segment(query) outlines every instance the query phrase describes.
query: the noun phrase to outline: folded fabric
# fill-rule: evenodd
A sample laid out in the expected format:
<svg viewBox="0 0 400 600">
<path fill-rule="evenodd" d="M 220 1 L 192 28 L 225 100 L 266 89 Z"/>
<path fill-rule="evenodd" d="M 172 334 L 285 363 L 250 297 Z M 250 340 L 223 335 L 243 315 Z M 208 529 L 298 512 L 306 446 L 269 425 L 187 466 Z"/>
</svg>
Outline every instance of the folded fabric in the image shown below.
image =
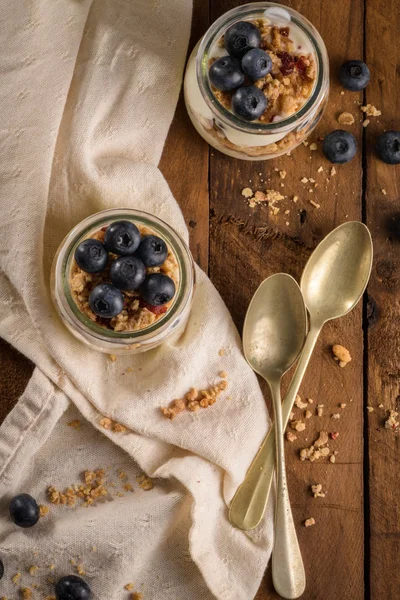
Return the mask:
<svg viewBox="0 0 400 600">
<path fill-rule="evenodd" d="M 36 368 L 27 389 L 0 429 L 0 542 L 6 573 L 0 584 L 0 596 L 12 595 L 16 585 L 33 589 L 33 598 L 52 596 L 51 582 L 70 572 L 83 573 L 98 600 L 123 598 L 124 586 L 131 582 L 144 599 L 178 600 L 182 598 L 249 600 L 255 595 L 272 549 L 272 506 L 262 526 L 250 536 L 230 526 L 226 508 L 269 426 L 269 418 L 257 380 L 242 356 L 240 340 L 227 310 L 208 278 L 197 268 L 197 284 L 191 318 L 180 337 L 141 355 L 119 357 L 116 362 L 87 348 L 66 331 L 56 314 L 50 298 L 50 266 L 59 243 L 72 227 L 89 215 L 105 208 L 131 207 L 149 211 L 171 224 L 187 241 L 188 237 L 182 214 L 157 166 L 177 101 L 190 29 L 191 5 L 187 0 L 92 0 L 39 0 L 30 4 L 7 3 L 3 8 L 0 102 L 3 124 L 0 134 L 0 335 L 35 362 Z M 222 370 L 228 373 L 228 389 L 211 408 L 193 414 L 185 413 L 171 422 L 165 419 L 159 410 L 194 387 L 203 388 L 213 384 Z M 12 495 L 28 491 L 51 510 L 33 529 L 19 530 L 9 520 L 6 508 Z M 72 504 L 52 504 L 49 495 L 62 492 L 72 485 L 83 485 L 82 472 L 97 472 L 105 493 L 89 506 L 79 495 Z M 122 424 L 127 431 L 115 432 L 101 427 L 104 416 Z M 157 479 L 152 490 L 146 480 L 142 472 Z M 35 576 L 28 573 L 29 566 L 38 566 Z"/>
</svg>

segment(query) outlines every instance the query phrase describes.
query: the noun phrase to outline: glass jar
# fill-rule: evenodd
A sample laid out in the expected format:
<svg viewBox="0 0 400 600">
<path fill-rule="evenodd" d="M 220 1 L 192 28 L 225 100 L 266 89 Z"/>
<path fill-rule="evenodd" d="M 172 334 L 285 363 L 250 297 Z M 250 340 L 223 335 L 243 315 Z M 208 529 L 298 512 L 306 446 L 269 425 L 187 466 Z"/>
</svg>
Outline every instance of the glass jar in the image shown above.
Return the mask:
<svg viewBox="0 0 400 600">
<path fill-rule="evenodd" d="M 61 320 L 75 337 L 97 351 L 116 354 L 141 352 L 154 348 L 176 333 L 186 324 L 191 308 L 195 282 L 194 263 L 189 249 L 178 233 L 162 220 L 146 212 L 130 209 L 113 209 L 100 212 L 85 219 L 72 229 L 62 242 L 53 261 L 51 279 L 51 290 L 54 303 Z M 136 331 L 117 332 L 95 323 L 79 310 L 72 296 L 69 280 L 76 246 L 99 230 L 118 220 L 127 220 L 151 229 L 154 233 L 163 239 L 174 254 L 178 263 L 180 276 L 174 301 L 166 313 L 150 326 Z"/>
<path fill-rule="evenodd" d="M 201 136 L 214 148 L 230 156 L 246 160 L 264 160 L 274 158 L 290 151 L 300 144 L 311 132 L 320 120 L 327 102 L 329 90 L 329 63 L 325 44 L 315 27 L 297 11 L 272 2 L 255 2 L 232 9 L 216 20 L 193 50 L 187 65 L 184 82 L 184 93 L 186 106 L 193 125 Z M 291 34 L 302 40 L 312 52 L 316 65 L 316 76 L 311 94 L 300 109 L 295 113 L 279 121 L 266 123 L 259 121 L 249 122 L 239 118 L 220 103 L 213 92 L 208 77 L 209 63 L 212 51 L 227 29 L 237 21 L 259 19 L 266 18 L 274 25 L 291 28 Z"/>
</svg>

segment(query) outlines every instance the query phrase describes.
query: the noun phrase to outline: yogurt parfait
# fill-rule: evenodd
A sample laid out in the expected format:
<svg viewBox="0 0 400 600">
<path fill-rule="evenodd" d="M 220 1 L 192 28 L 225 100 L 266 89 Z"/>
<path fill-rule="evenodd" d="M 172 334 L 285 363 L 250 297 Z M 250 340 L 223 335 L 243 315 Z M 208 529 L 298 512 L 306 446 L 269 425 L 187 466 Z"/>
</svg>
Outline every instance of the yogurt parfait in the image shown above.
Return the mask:
<svg viewBox="0 0 400 600">
<path fill-rule="evenodd" d="M 196 129 L 210 145 L 230 156 L 250 160 L 260 160 L 275 157 L 292 150 L 311 132 L 321 118 L 327 99 L 329 87 L 328 59 L 325 46 L 317 31 L 307 20 L 294 10 L 273 3 L 261 2 L 242 6 L 228 12 L 215 22 L 195 48 L 189 60 L 185 76 L 184 89 L 187 110 Z"/>
<path fill-rule="evenodd" d="M 115 354 L 126 352 L 140 352 L 157 346 L 182 327 L 186 322 L 190 312 L 194 289 L 194 265 L 190 252 L 182 238 L 168 225 L 153 215 L 132 209 L 104 211 L 84 220 L 73 229 L 61 244 L 53 263 L 51 288 L 54 302 L 60 317 L 73 335 L 94 349 Z"/>
</svg>

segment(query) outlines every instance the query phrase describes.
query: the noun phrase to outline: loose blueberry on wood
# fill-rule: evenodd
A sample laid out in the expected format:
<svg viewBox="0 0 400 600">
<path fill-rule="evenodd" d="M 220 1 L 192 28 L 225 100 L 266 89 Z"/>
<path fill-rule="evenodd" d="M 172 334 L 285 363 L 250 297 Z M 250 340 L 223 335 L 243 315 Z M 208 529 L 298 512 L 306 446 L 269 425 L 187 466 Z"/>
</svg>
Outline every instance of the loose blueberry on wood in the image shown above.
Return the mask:
<svg viewBox="0 0 400 600">
<path fill-rule="evenodd" d="M 112 252 L 119 255 L 130 255 L 134 253 L 140 244 L 141 236 L 139 230 L 136 225 L 131 222 L 120 220 L 122 221 L 117 221 L 109 225 L 106 230 L 104 241 L 106 247 Z"/>
<path fill-rule="evenodd" d="M 114 286 L 121 290 L 132 291 L 138 289 L 146 278 L 146 269 L 142 261 L 134 256 L 122 256 L 112 262 L 110 270 L 110 277 Z"/>
<path fill-rule="evenodd" d="M 166 260 L 168 253 L 168 249 L 166 243 L 160 237 L 153 235 L 149 235 L 142 238 L 142 240 L 135 254 L 144 264 L 147 267 L 153 267 L 162 265 Z"/>
<path fill-rule="evenodd" d="M 370 73 L 369 69 L 365 63 L 359 60 L 351 60 L 344 63 L 340 68 L 339 75 L 339 79 L 344 88 L 350 91 L 359 91 L 364 89 L 368 84 L 370 80 Z"/>
<path fill-rule="evenodd" d="M 225 33 L 224 38 L 225 47 L 230 55 L 240 59 L 251 49 L 260 47 L 261 41 L 261 35 L 259 29 L 252 23 L 245 21 L 240 21 L 231 26 Z"/>
<path fill-rule="evenodd" d="M 89 297 L 89 305 L 92 311 L 98 316 L 104 318 L 111 318 L 116 316 L 124 309 L 124 297 L 120 290 L 114 286 L 109 284 L 98 284 L 92 291 Z"/>
<path fill-rule="evenodd" d="M 237 88 L 242 85 L 245 79 L 245 76 L 241 69 L 240 63 L 237 59 L 230 56 L 225 56 L 214 61 L 209 70 L 209 78 L 212 85 L 217 89 L 221 91 L 229 91 Z"/>
<path fill-rule="evenodd" d="M 173 298 L 176 290 L 174 282 L 170 277 L 161 273 L 154 273 L 149 275 L 148 275 L 143 284 L 140 291 L 144 301 L 153 306 L 160 306 L 165 304 Z"/>
<path fill-rule="evenodd" d="M 323 146 L 323 151 L 326 157 L 330 162 L 342 164 L 348 162 L 354 158 L 357 150 L 357 144 L 353 135 L 347 131 L 341 130 L 336 130 L 327 135 L 324 139 Z"/>
<path fill-rule="evenodd" d="M 35 499 L 28 494 L 19 494 L 12 499 L 9 505 L 9 511 L 12 521 L 18 526 L 22 528 L 29 528 L 33 526 L 38 522 L 40 515 L 39 507 Z"/>
<path fill-rule="evenodd" d="M 108 253 L 103 243 L 95 239 L 86 239 L 78 245 L 75 251 L 75 260 L 79 267 L 84 271 L 90 273 L 97 273 L 102 271 L 106 267 L 108 259 Z"/>
<path fill-rule="evenodd" d="M 256 80 L 266 76 L 271 71 L 272 67 L 272 60 L 268 53 L 263 50 L 259 48 L 254 48 L 245 54 L 242 59 L 241 64 L 243 70 L 245 74 L 249 76 L 251 79 Z"/>
<path fill-rule="evenodd" d="M 255 86 L 245 86 L 247 87 L 242 87 L 235 91 L 232 97 L 232 109 L 235 114 L 248 121 L 252 121 L 258 119 L 264 112 L 268 104 L 268 100 L 262 91 Z"/>
<path fill-rule="evenodd" d="M 68 575 L 60 579 L 55 586 L 56 600 L 89 600 L 91 597 L 91 590 L 87 583 L 80 577 L 72 575 Z"/>
<path fill-rule="evenodd" d="M 400 164 L 400 131 L 392 131 L 394 130 L 385 132 L 378 137 L 377 142 L 377 151 L 378 155 L 382 161 L 388 164 Z"/>
</svg>

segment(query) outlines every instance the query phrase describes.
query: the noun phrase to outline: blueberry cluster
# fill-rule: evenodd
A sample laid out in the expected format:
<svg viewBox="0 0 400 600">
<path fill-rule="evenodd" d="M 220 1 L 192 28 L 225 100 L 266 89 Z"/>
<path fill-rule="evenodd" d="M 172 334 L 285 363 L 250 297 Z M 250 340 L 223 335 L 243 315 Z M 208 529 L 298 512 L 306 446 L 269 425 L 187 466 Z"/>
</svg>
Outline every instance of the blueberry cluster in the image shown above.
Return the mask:
<svg viewBox="0 0 400 600">
<path fill-rule="evenodd" d="M 22 493 L 12 498 L 9 505 L 9 512 L 11 520 L 19 527 L 24 528 L 30 528 L 37 524 L 40 517 L 40 512 L 39 507 L 35 499 L 30 494 Z M 55 587 L 56 600 L 90 600 L 92 595 L 91 590 L 87 583 L 82 578 L 72 575 L 60 578 Z M 4 575 L 4 564 L 0 558 L 0 580 Z"/>
<path fill-rule="evenodd" d="M 252 23 L 245 21 L 240 21 L 231 26 L 226 32 L 224 36 L 225 47 L 229 55 L 221 57 L 212 63 L 209 70 L 209 80 L 216 89 L 222 91 L 233 91 L 231 106 L 234 113 L 245 120 L 250 121 L 256 120 L 263 114 L 267 107 L 268 101 L 262 90 L 254 85 L 243 85 L 248 77 L 253 82 L 267 75 L 272 70 L 272 60 L 268 53 L 261 49 L 261 35 L 259 29 Z"/>
<path fill-rule="evenodd" d="M 341 164 L 346 163 L 353 159 L 357 151 L 357 143 L 355 137 L 349 132 L 342 130 L 336 130 L 325 136 L 323 144 L 323 151 L 326 157 L 330 162 Z M 350 91 L 361 91 L 368 85 L 371 76 L 368 66 L 363 62 L 359 60 L 349 60 L 340 66 L 339 75 L 340 82 L 344 88 Z M 376 147 L 377 154 L 382 161 L 388 164 L 400 164 L 400 131 L 391 130 L 383 133 L 377 138 Z"/>
<path fill-rule="evenodd" d="M 153 307 L 163 306 L 175 296 L 175 285 L 173 280 L 165 274 L 159 273 L 147 274 L 146 267 L 154 267 L 162 265 L 166 260 L 168 252 L 167 245 L 160 237 L 153 235 L 147 235 L 142 238 L 139 230 L 133 222 L 120 220 L 111 224 L 106 229 L 103 243 L 98 240 L 89 238 L 80 243 L 77 247 L 75 253 L 76 264 L 84 271 L 90 273 L 98 273 L 103 272 L 112 257 L 110 268 L 110 277 L 111 283 L 102 283 L 94 287 L 89 297 L 89 304 L 91 309 L 97 316 L 108 319 L 117 316 L 124 309 L 124 300 L 123 291 L 138 291 L 145 302 Z"/>
</svg>

